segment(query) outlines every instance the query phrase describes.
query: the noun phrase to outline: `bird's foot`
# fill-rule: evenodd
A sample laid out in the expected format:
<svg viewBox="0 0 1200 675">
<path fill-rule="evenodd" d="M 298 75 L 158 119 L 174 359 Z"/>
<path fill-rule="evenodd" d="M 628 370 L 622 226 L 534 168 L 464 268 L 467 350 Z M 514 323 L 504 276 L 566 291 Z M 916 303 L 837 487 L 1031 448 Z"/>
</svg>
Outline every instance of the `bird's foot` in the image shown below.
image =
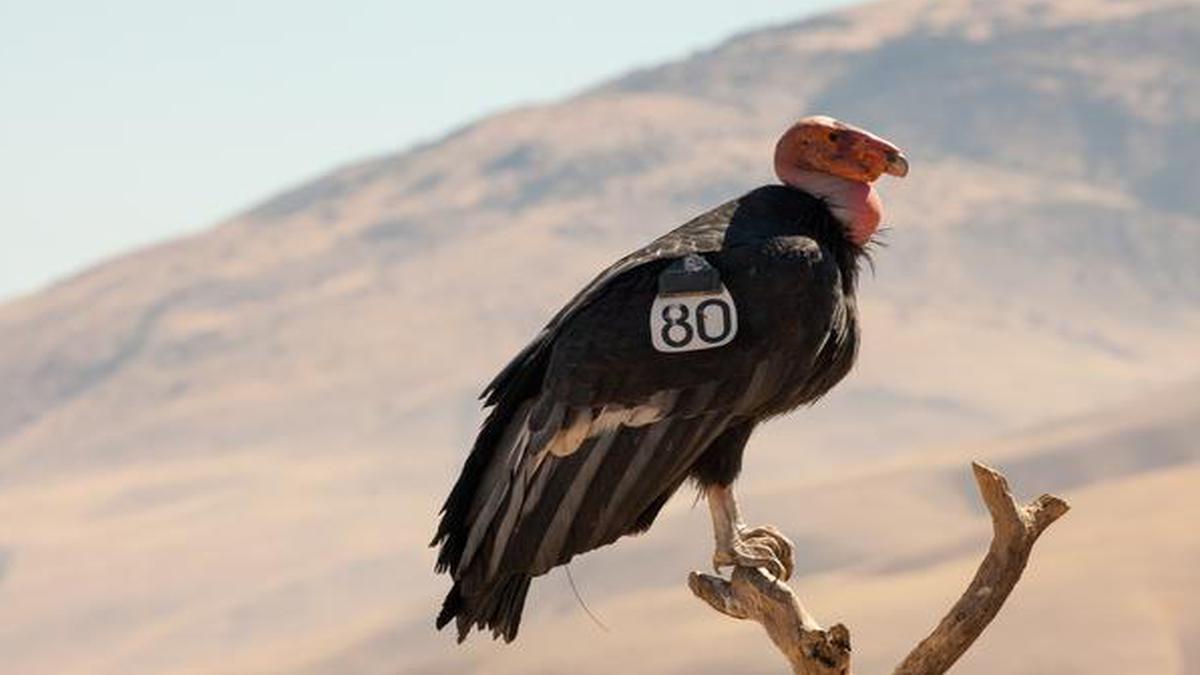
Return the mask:
<svg viewBox="0 0 1200 675">
<path fill-rule="evenodd" d="M 719 572 L 722 568 L 738 566 L 762 569 L 777 579 L 785 581 L 790 578 L 794 570 L 794 544 L 774 526 L 766 525 L 753 528 L 742 528 L 738 530 L 728 546 L 718 546 L 713 556 L 713 568 Z"/>
</svg>

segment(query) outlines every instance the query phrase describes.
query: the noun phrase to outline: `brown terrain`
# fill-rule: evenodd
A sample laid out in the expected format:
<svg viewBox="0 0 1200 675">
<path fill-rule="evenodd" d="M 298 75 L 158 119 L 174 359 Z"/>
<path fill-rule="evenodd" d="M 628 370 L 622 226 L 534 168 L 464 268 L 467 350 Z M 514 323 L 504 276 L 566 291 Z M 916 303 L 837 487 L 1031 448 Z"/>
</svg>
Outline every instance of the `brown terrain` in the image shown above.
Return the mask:
<svg viewBox="0 0 1200 675">
<path fill-rule="evenodd" d="M 997 464 L 1025 497 L 1053 489 L 1071 501 L 1074 510 L 1045 536 L 1010 603 L 956 673 L 1200 673 L 1200 183 L 1200 6 L 1193 2 L 895 0 L 741 35 L 682 61 L 634 72 L 561 102 L 496 115 L 430 144 L 347 166 L 272 198 L 215 229 L 116 259 L 0 308 L 0 673 L 778 673 L 784 666 L 757 626 L 720 618 L 689 595 L 684 578 L 711 555 L 706 511 L 680 495 L 649 534 L 577 559 L 572 575 L 607 632 L 589 621 L 559 570 L 535 583 L 519 642 L 507 647 L 476 638 L 461 648 L 431 625 L 446 580 L 433 576 L 429 541 L 438 508 L 481 416 L 473 395 L 575 289 L 625 250 L 770 177 L 773 138 L 796 115 L 824 111 L 878 132 L 906 148 L 914 168 L 908 180 L 884 185 L 891 226 L 860 289 L 865 345 L 858 369 L 822 403 L 765 427 L 750 443 L 742 492 L 751 521 L 777 523 L 798 542 L 798 588 L 819 618 L 852 626 L 859 672 L 881 672 L 925 632 L 964 586 L 990 535 L 970 482 L 969 459 Z"/>
</svg>

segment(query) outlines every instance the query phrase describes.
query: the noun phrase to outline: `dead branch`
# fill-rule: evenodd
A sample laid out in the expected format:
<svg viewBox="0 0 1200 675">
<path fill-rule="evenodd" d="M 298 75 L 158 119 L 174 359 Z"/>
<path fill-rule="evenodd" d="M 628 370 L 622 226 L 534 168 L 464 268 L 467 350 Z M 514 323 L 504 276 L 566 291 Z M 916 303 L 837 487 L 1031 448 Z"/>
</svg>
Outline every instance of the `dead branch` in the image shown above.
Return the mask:
<svg viewBox="0 0 1200 675">
<path fill-rule="evenodd" d="M 939 675 L 946 672 L 980 635 L 998 612 L 1022 575 L 1035 541 L 1049 525 L 1068 511 L 1068 504 L 1056 496 L 1044 495 L 1025 507 L 1014 499 L 1004 476 L 995 470 L 973 462 L 974 475 L 983 500 L 992 516 L 993 536 L 990 548 L 965 592 L 927 638 L 921 641 L 894 671 L 892 675 Z M 802 675 L 848 675 L 850 671 L 850 632 L 840 623 L 825 631 L 808 613 L 790 587 L 756 569 L 736 567 L 730 579 L 694 572 L 689 577 L 690 590 L 718 611 L 731 617 L 756 621 L 764 627 L 773 642 L 791 663 L 794 673 Z"/>
</svg>

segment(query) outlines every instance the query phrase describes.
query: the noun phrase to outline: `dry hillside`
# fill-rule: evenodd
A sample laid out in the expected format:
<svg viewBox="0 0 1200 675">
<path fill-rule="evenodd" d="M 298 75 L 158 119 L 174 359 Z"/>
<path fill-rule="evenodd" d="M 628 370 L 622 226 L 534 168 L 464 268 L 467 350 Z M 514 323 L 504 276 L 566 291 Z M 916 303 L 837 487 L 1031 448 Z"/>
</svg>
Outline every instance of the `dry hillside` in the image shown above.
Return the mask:
<svg viewBox="0 0 1200 675">
<path fill-rule="evenodd" d="M 777 133 L 797 114 L 821 111 L 861 124 L 900 143 L 913 161 L 909 179 L 884 186 L 891 227 L 860 290 L 865 345 L 858 370 L 819 406 L 768 426 L 751 442 L 745 481 L 750 517 L 777 522 L 797 538 L 806 576 L 798 582 L 820 616 L 854 626 L 863 672 L 875 671 L 947 606 L 987 536 L 970 499 L 967 457 L 993 459 L 1025 490 L 1060 489 L 1077 507 L 1034 554 L 1033 572 L 962 672 L 997 673 L 1200 672 L 1196 519 L 1200 514 L 1200 452 L 1192 432 L 1200 410 L 1200 200 L 1194 169 L 1200 141 L 1200 7 L 1189 0 L 942 1 L 895 0 L 741 35 L 681 61 L 634 72 L 560 102 L 493 116 L 424 146 L 352 164 L 275 196 L 204 233 L 128 254 L 0 307 L 0 649 L 6 673 L 345 672 L 696 672 L 702 658 L 765 645 L 756 631 L 699 611 L 682 584 L 686 571 L 708 560 L 707 517 L 681 496 L 649 535 L 580 559 L 574 576 L 613 631 L 592 627 L 557 573 L 536 585 L 521 643 L 508 650 L 478 641 L 461 651 L 431 628 L 433 606 L 443 589 L 426 546 L 438 506 L 478 421 L 476 391 L 578 286 L 618 255 L 704 209 L 769 179 L 769 153 Z M 764 649 L 759 672 L 778 672 L 773 654 Z"/>
</svg>

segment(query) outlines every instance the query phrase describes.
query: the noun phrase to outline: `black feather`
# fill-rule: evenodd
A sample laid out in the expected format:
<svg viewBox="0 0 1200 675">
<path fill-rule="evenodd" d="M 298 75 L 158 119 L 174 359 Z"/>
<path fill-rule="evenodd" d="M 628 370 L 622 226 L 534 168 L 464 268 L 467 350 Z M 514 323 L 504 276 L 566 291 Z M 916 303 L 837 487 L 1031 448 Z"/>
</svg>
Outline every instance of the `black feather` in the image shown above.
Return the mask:
<svg viewBox="0 0 1200 675">
<path fill-rule="evenodd" d="M 667 501 L 689 476 L 703 485 L 730 483 L 740 470 L 744 446 L 758 421 L 816 400 L 848 373 L 856 355 L 858 335 L 853 291 L 862 250 L 848 241 L 841 226 L 819 199 L 784 186 L 765 186 L 702 215 L 617 262 L 576 295 L 491 382 L 480 397 L 492 408 L 444 505 L 434 545 L 440 545 L 436 570 L 449 572 L 455 581 L 436 620 L 439 628 L 456 619 L 460 642 L 472 628 L 489 628 L 498 639 L 515 639 L 530 580 L 578 554 L 648 529 Z M 738 333 L 730 344 L 703 351 L 660 353 L 652 347 L 648 317 L 660 273 L 676 259 L 698 253 L 716 270 L 738 306 Z M 602 419 L 576 447 L 560 443 L 577 424 Z M 480 546 L 466 547 L 473 527 Z M 545 452 L 552 445 L 561 456 Z"/>
</svg>

